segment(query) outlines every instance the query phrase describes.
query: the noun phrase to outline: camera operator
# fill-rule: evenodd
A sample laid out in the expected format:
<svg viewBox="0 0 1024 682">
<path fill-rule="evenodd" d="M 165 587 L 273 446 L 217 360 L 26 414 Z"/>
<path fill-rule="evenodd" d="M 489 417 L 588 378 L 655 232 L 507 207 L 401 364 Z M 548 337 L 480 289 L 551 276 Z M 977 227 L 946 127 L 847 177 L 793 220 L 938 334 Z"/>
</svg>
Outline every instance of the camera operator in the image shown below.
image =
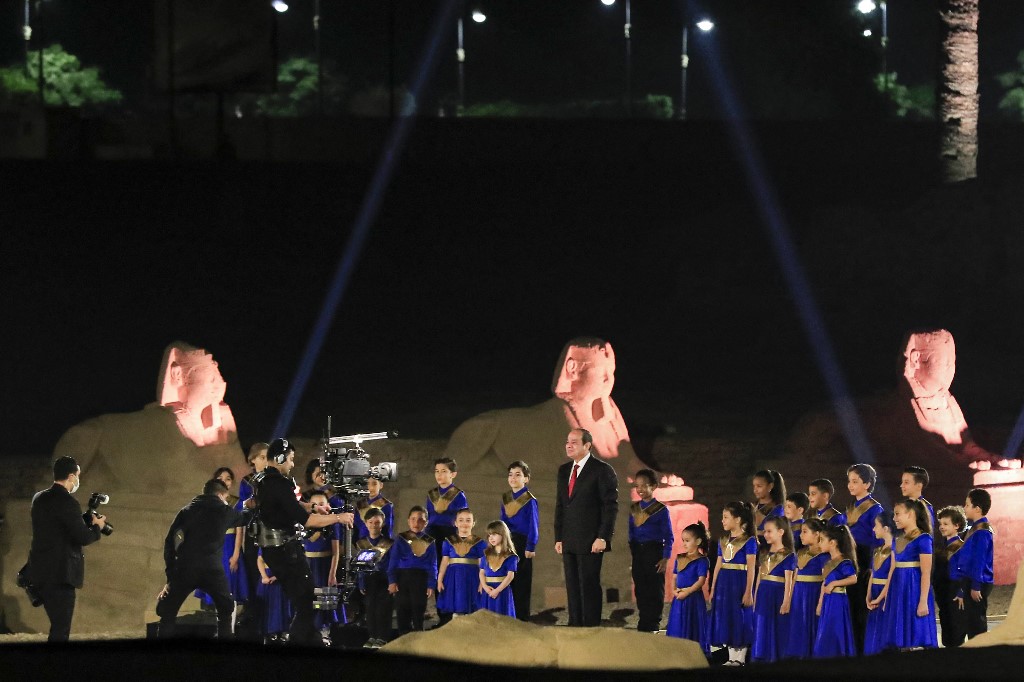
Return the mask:
<svg viewBox="0 0 1024 682">
<path fill-rule="evenodd" d="M 352 527 L 353 513 L 331 514 L 327 508 L 313 507 L 312 513 L 306 510 L 295 497 L 293 485 L 289 476 L 294 465 L 295 450 L 286 439 L 279 438 L 271 442 L 268 453 L 268 467 L 256 485 L 256 505 L 259 509 L 260 529 L 257 541 L 262 549 L 262 556 L 282 587 L 291 604 L 294 614 L 290 629 L 290 641 L 297 644 L 315 644 L 321 641 L 314 624 L 314 586 L 302 543 L 295 530 L 297 524 L 307 529 L 329 527 L 337 522 Z"/>
<path fill-rule="evenodd" d="M 72 496 L 79 489 L 81 481 L 81 469 L 74 458 L 64 455 L 53 462 L 53 487 L 35 494 L 32 501 L 31 514 L 33 535 L 29 559 L 29 578 L 42 600 L 50 625 L 48 642 L 66 642 L 69 638 L 76 597 L 75 589 L 83 587 L 84 573 L 84 558 L 82 547 L 97 541 L 106 523 L 104 516 L 92 513 L 83 515 L 80 505 Z"/>
<path fill-rule="evenodd" d="M 178 512 L 168 531 L 164 544 L 164 554 L 167 582 L 158 596 L 157 613 L 160 618 L 159 637 L 164 638 L 173 636 L 176 617 L 183 601 L 195 589 L 201 589 L 211 597 L 216 607 L 218 618 L 218 638 L 223 639 L 230 638 L 235 605 L 222 563 L 223 539 L 228 529 L 245 525 L 249 513 L 237 511 L 228 504 L 228 488 L 221 480 L 211 479 L 204 485 L 203 492 Z"/>
</svg>

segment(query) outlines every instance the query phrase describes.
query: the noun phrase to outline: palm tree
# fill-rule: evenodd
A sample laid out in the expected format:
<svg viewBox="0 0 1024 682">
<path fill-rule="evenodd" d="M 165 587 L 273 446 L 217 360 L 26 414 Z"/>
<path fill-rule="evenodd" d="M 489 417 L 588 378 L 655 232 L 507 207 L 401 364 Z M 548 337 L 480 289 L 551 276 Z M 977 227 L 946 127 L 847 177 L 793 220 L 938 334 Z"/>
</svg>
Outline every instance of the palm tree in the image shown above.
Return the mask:
<svg viewBox="0 0 1024 682">
<path fill-rule="evenodd" d="M 944 179 L 948 184 L 976 177 L 977 173 L 979 102 L 978 35 L 979 0 L 941 0 L 939 12 L 943 26 L 942 63 L 939 97 L 939 112 L 943 127 L 940 153 L 943 167 Z"/>
</svg>

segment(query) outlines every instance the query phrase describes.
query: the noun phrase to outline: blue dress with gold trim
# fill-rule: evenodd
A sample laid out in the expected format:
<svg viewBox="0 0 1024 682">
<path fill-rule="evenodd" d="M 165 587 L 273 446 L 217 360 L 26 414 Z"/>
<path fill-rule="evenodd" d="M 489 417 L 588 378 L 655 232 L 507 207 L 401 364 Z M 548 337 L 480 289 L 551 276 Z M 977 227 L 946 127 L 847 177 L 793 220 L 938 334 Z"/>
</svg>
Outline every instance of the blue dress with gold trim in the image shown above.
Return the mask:
<svg viewBox="0 0 1024 682">
<path fill-rule="evenodd" d="M 796 564 L 796 555 L 788 550 L 776 553 L 768 553 L 763 555 L 758 569 L 759 575 L 754 608 L 754 636 L 750 653 L 752 661 L 769 662 L 781 659 L 784 654 L 789 630 L 789 614 L 781 614 L 780 610 L 785 596 L 785 572 L 795 572 Z"/>
<path fill-rule="evenodd" d="M 937 647 L 937 633 L 935 613 L 934 595 L 930 586 L 927 595 L 928 613 L 924 616 L 917 616 L 917 609 L 920 598 L 921 582 L 920 556 L 933 554 L 933 539 L 931 535 L 919 531 L 911 538 L 908 533 L 893 540 L 893 557 L 895 565 L 885 604 L 884 627 L 887 646 L 898 648 Z"/>
<path fill-rule="evenodd" d="M 710 651 L 707 639 L 707 608 L 703 588 L 690 594 L 683 599 L 673 599 L 668 619 L 666 631 L 667 636 L 697 641 L 705 652 Z M 681 553 L 675 560 L 675 588 L 691 587 L 702 576 L 707 577 L 709 573 L 709 559 L 703 555 L 692 559 Z"/>
<path fill-rule="evenodd" d="M 789 630 L 785 652 L 785 657 L 805 659 L 811 657 L 814 643 L 817 632 L 818 618 L 816 611 L 823 582 L 822 569 L 831 557 L 826 551 L 814 555 L 806 548 L 796 553 L 796 568 L 789 622 Z"/>
<path fill-rule="evenodd" d="M 459 542 L 460 538 L 448 538 L 443 543 L 443 556 L 449 559 L 444 578 L 444 590 L 440 591 L 437 601 L 437 608 L 447 613 L 468 614 L 478 610 L 481 594 L 479 580 L 480 563 L 487 545 L 485 540 L 473 536 L 470 542 Z"/>
<path fill-rule="evenodd" d="M 494 599 L 484 592 L 479 593 L 479 608 L 512 617 L 516 617 L 511 583 Z M 516 571 L 518 564 L 518 558 L 514 555 L 507 557 L 496 570 L 488 562 L 489 557 L 485 555 L 479 561 L 479 569 L 483 569 L 485 582 L 491 587 L 495 587 L 502 582 L 508 573 Z"/>
<path fill-rule="evenodd" d="M 736 647 L 748 647 L 752 641 L 753 617 L 753 607 L 743 607 L 742 600 L 746 588 L 747 574 L 746 560 L 749 555 L 756 558 L 758 550 L 758 541 L 754 536 L 727 541 L 726 537 L 719 540 L 718 559 L 721 565 L 716 582 L 713 586 L 714 592 L 709 629 L 709 644 Z"/>
<path fill-rule="evenodd" d="M 834 588 L 832 592 L 824 595 L 822 601 L 822 608 L 812 654 L 816 658 L 850 656 L 856 656 L 857 652 L 854 640 L 850 604 L 845 586 Z M 823 570 L 825 584 L 856 575 L 854 563 L 847 559 L 829 560 Z"/>
</svg>

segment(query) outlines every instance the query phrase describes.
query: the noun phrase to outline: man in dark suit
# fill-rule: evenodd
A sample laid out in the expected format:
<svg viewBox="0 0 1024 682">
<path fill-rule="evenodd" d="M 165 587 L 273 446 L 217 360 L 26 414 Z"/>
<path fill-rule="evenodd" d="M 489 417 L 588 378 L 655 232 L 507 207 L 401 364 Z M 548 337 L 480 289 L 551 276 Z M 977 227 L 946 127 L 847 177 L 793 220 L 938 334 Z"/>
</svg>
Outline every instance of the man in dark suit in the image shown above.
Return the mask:
<svg viewBox="0 0 1024 682">
<path fill-rule="evenodd" d="M 556 552 L 562 556 L 569 610 L 569 626 L 595 627 L 600 625 L 602 605 L 602 591 L 600 577 L 603 553 L 611 550 L 611 542 L 618 505 L 617 478 L 613 467 L 591 454 L 593 441 L 590 433 L 584 429 L 575 429 L 569 432 L 565 446 L 567 455 L 571 461 L 562 465 L 558 470 L 554 531 Z"/>
<path fill-rule="evenodd" d="M 81 480 L 80 468 L 74 458 L 66 456 L 56 459 L 53 465 L 54 484 L 51 488 L 39 492 L 33 497 L 31 511 L 33 535 L 29 559 L 29 577 L 43 601 L 43 606 L 50 621 L 49 642 L 68 641 L 76 598 L 75 589 L 83 587 L 84 573 L 84 559 L 82 547 L 98 540 L 106 523 L 104 516 L 94 515 L 83 516 L 80 504 L 71 496 L 78 490 Z"/>
</svg>

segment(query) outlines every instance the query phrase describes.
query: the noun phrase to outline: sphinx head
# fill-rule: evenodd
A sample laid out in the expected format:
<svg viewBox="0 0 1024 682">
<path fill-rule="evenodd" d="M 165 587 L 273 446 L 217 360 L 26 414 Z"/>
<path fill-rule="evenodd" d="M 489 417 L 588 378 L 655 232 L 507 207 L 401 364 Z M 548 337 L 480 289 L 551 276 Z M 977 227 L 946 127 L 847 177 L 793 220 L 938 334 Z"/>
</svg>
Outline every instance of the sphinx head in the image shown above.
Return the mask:
<svg viewBox="0 0 1024 682">
<path fill-rule="evenodd" d="M 610 343 L 595 337 L 579 337 L 568 342 L 563 350 L 556 368 L 551 391 L 560 398 L 573 401 L 596 400 L 610 396 L 614 384 L 615 356 Z"/>
<path fill-rule="evenodd" d="M 905 375 L 912 385 L 915 381 L 930 395 L 944 389 L 948 391 L 955 375 L 955 345 L 951 333 L 943 329 L 908 334 L 904 352 L 905 365 L 904 370 Z"/>
<path fill-rule="evenodd" d="M 186 344 L 177 342 L 170 345 L 166 351 L 161 374 L 161 381 L 158 387 L 158 399 L 161 405 L 179 403 L 192 412 L 198 412 L 210 405 L 218 405 L 223 401 L 226 390 L 226 384 L 213 357 L 202 349 L 197 349 Z"/>
</svg>

